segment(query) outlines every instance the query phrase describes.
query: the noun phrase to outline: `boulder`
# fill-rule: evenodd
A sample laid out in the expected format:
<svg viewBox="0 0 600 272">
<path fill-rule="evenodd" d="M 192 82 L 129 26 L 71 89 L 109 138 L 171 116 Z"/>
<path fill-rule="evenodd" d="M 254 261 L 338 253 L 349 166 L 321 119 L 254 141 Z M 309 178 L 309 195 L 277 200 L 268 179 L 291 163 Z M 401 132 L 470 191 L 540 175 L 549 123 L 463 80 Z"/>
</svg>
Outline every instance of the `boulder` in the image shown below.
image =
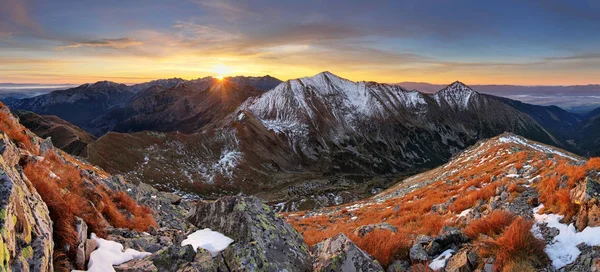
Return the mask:
<svg viewBox="0 0 600 272">
<path fill-rule="evenodd" d="M 387 230 L 394 233 L 398 230 L 397 228 L 387 223 L 381 223 L 377 224 L 371 224 L 358 227 L 354 230 L 354 233 L 359 236 L 362 237 L 367 234 L 373 231 L 373 230 L 380 229 Z"/>
<path fill-rule="evenodd" d="M 424 262 L 428 261 L 429 257 L 429 256 L 423 245 L 419 244 L 420 243 L 416 243 L 410 248 L 409 253 L 410 260 L 414 263 L 417 262 Z"/>
<path fill-rule="evenodd" d="M 443 250 L 452 245 L 459 245 L 469 241 L 469 238 L 465 235 L 457 228 L 448 226 L 444 226 L 437 237 L 432 240 L 440 245 L 440 251 Z"/>
<path fill-rule="evenodd" d="M 578 184 L 575 188 L 571 190 L 571 197 L 575 203 L 579 205 L 579 210 L 575 219 L 575 225 L 578 231 L 581 231 L 587 227 L 596 227 L 600 226 L 600 208 L 598 204 L 600 203 L 600 184 L 599 182 L 587 176 L 584 181 Z"/>
<path fill-rule="evenodd" d="M 469 272 L 475 270 L 479 264 L 479 257 L 477 253 L 474 249 L 469 247 L 465 247 L 460 250 L 454 255 L 450 259 L 446 265 L 445 270 L 447 272 Z"/>
<path fill-rule="evenodd" d="M 201 201 L 197 204 L 195 211 L 187 220 L 200 229 L 208 228 L 221 233 L 236 241 L 221 253 L 225 263 L 230 270 L 235 271 L 241 270 L 248 271 L 312 271 L 312 258 L 302 236 L 290 225 L 282 219 L 258 198 L 238 195 L 223 197 L 213 202 Z"/>
<path fill-rule="evenodd" d="M 383 267 L 369 255 L 358 247 L 344 234 L 339 234 L 331 238 L 325 240 L 312 247 L 312 252 L 315 257 L 313 268 L 314 271 L 350 272 L 355 271 L 367 272 L 376 271 L 384 271 Z"/>
<path fill-rule="evenodd" d="M 20 151 L 9 138 L 6 134 L 0 132 L 0 231 L 0 271 L 53 271 L 52 257 L 54 244 L 52 238 L 52 222 L 50 218 L 48 208 L 27 178 L 17 170 L 20 157 Z"/>
<path fill-rule="evenodd" d="M 75 268 L 83 270 L 87 267 L 86 264 L 89 259 L 89 255 L 85 256 L 88 251 L 86 249 L 88 237 L 88 229 L 87 225 L 83 219 L 76 217 L 76 222 L 77 240 L 78 238 L 77 245 L 75 263 Z"/>
</svg>

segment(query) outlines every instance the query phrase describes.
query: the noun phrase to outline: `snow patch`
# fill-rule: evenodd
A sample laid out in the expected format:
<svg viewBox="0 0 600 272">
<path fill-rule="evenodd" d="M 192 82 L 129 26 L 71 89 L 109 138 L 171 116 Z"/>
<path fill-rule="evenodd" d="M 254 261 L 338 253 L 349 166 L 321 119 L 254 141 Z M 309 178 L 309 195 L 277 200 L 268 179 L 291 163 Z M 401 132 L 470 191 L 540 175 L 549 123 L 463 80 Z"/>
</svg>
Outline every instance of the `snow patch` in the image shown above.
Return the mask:
<svg viewBox="0 0 600 272">
<path fill-rule="evenodd" d="M 547 245 L 545 251 L 551 260 L 554 268 L 559 269 L 574 262 L 580 254 L 581 252 L 577 247 L 578 244 L 584 243 L 590 246 L 600 246 L 600 227 L 586 227 L 582 232 L 577 232 L 573 224 L 567 225 L 559 222 L 564 217 L 556 214 L 538 214 L 543 206 L 542 204 L 534 209 L 534 216 L 536 223 L 532 228 L 532 232 L 537 238 L 541 237 L 541 232 L 538 225 L 546 223 L 548 228 L 555 228 L 559 230 L 559 233 L 550 244 Z"/>
<path fill-rule="evenodd" d="M 234 240 L 218 232 L 212 230 L 206 227 L 205 229 L 197 231 L 187 236 L 187 238 L 181 242 L 182 246 L 188 245 L 192 245 L 195 251 L 199 248 L 205 249 L 209 251 L 213 257 L 217 256 L 220 252 L 226 249 Z"/>
<path fill-rule="evenodd" d="M 440 270 L 445 267 L 446 263 L 454 253 L 454 250 L 450 249 L 448 249 L 442 253 L 435 259 L 429 264 L 429 268 L 435 271 Z"/>
<path fill-rule="evenodd" d="M 130 249 L 123 250 L 122 244 L 112 241 L 99 238 L 93 233 L 92 233 L 90 238 L 95 240 L 98 244 L 98 248 L 91 253 L 87 272 L 98 272 L 115 271 L 113 267 L 115 265 L 119 265 L 134 259 L 141 259 L 147 256 L 151 255 L 151 253 L 145 252 L 141 252 L 136 250 Z"/>
<path fill-rule="evenodd" d="M 548 153 L 558 155 L 578 162 L 582 160 L 555 149 L 539 144 L 530 142 L 522 138 L 515 135 L 509 135 L 507 136 L 501 136 L 498 140 L 503 143 L 514 143 L 529 147 L 537 151 L 544 153 Z"/>
</svg>

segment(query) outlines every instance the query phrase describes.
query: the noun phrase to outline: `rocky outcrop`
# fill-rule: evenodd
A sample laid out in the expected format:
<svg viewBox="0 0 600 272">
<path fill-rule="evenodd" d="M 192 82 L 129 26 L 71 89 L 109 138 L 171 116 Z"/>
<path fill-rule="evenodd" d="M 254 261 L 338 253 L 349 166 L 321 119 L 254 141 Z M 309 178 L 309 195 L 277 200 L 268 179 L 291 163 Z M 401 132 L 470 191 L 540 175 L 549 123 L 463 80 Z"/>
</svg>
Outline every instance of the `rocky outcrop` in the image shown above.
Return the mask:
<svg viewBox="0 0 600 272">
<path fill-rule="evenodd" d="M 600 183 L 590 177 L 586 177 L 584 181 L 578 184 L 571 192 L 571 197 L 575 203 L 579 205 L 579 211 L 575 219 L 575 225 L 579 232 L 588 226 L 592 227 L 596 227 L 600 226 Z"/>
<path fill-rule="evenodd" d="M 302 236 L 290 225 L 283 220 L 266 205 L 256 198 L 243 196 L 230 196 L 211 202 L 200 201 L 197 205 L 195 211 L 188 220 L 198 228 L 209 228 L 232 238 L 235 242 L 220 254 L 228 268 L 233 271 L 312 271 L 312 259 Z"/>
<path fill-rule="evenodd" d="M 384 271 L 383 267 L 380 264 L 364 251 L 357 247 L 344 233 L 325 240 L 314 246 L 311 251 L 315 257 L 314 266 L 313 264 L 314 271 L 324 271 L 347 272 L 358 271 L 365 272 Z"/>
<path fill-rule="evenodd" d="M 47 206 L 31 184 L 17 169 L 20 158 L 20 151 L 8 138 L 4 133 L 0 133 L 0 237 L 0 271 L 53 271 L 52 257 L 54 244 L 52 238 L 52 224 Z"/>
<path fill-rule="evenodd" d="M 478 266 L 480 262 L 479 257 L 476 251 L 469 247 L 465 247 L 457 253 L 450 258 L 446 266 L 444 271 L 449 272 L 465 272 L 474 271 Z"/>
</svg>

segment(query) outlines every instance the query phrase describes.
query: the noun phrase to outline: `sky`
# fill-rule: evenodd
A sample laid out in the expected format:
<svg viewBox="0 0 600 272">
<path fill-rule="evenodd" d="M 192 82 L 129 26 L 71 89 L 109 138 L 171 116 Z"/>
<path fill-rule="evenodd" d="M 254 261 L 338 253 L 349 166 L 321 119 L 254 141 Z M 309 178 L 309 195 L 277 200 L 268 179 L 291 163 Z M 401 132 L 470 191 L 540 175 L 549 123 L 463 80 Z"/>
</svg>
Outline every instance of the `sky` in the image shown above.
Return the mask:
<svg viewBox="0 0 600 272">
<path fill-rule="evenodd" d="M 301 1 L 157 0 L 93 0 L 0 0 L 0 83 L 14 83 L 77 84 L 102 80 L 110 80 L 123 83 L 135 83 L 161 78 L 179 77 L 189 79 L 207 76 L 228 76 L 235 75 L 258 76 L 268 74 L 283 80 L 313 75 L 326 70 L 354 81 L 365 80 L 392 83 L 407 81 L 446 84 L 459 80 L 468 84 L 575 85 L 600 84 L 600 0 L 465 1 L 461 0 L 371 1 L 337 0 L 321 1 L 305 0 Z"/>
</svg>

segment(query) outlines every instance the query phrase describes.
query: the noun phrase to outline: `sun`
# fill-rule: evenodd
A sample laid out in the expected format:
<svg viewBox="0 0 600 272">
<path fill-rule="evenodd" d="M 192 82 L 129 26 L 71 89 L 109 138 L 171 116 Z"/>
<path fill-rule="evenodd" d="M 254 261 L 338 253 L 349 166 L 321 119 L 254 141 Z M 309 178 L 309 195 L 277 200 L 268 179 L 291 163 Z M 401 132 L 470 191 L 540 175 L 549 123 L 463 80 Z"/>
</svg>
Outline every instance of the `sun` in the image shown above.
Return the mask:
<svg viewBox="0 0 600 272">
<path fill-rule="evenodd" d="M 230 74 L 231 72 L 231 68 L 222 64 L 218 64 L 212 68 L 212 73 L 213 71 L 216 75 L 216 78 L 220 80 L 222 80 L 224 76 Z"/>
</svg>

